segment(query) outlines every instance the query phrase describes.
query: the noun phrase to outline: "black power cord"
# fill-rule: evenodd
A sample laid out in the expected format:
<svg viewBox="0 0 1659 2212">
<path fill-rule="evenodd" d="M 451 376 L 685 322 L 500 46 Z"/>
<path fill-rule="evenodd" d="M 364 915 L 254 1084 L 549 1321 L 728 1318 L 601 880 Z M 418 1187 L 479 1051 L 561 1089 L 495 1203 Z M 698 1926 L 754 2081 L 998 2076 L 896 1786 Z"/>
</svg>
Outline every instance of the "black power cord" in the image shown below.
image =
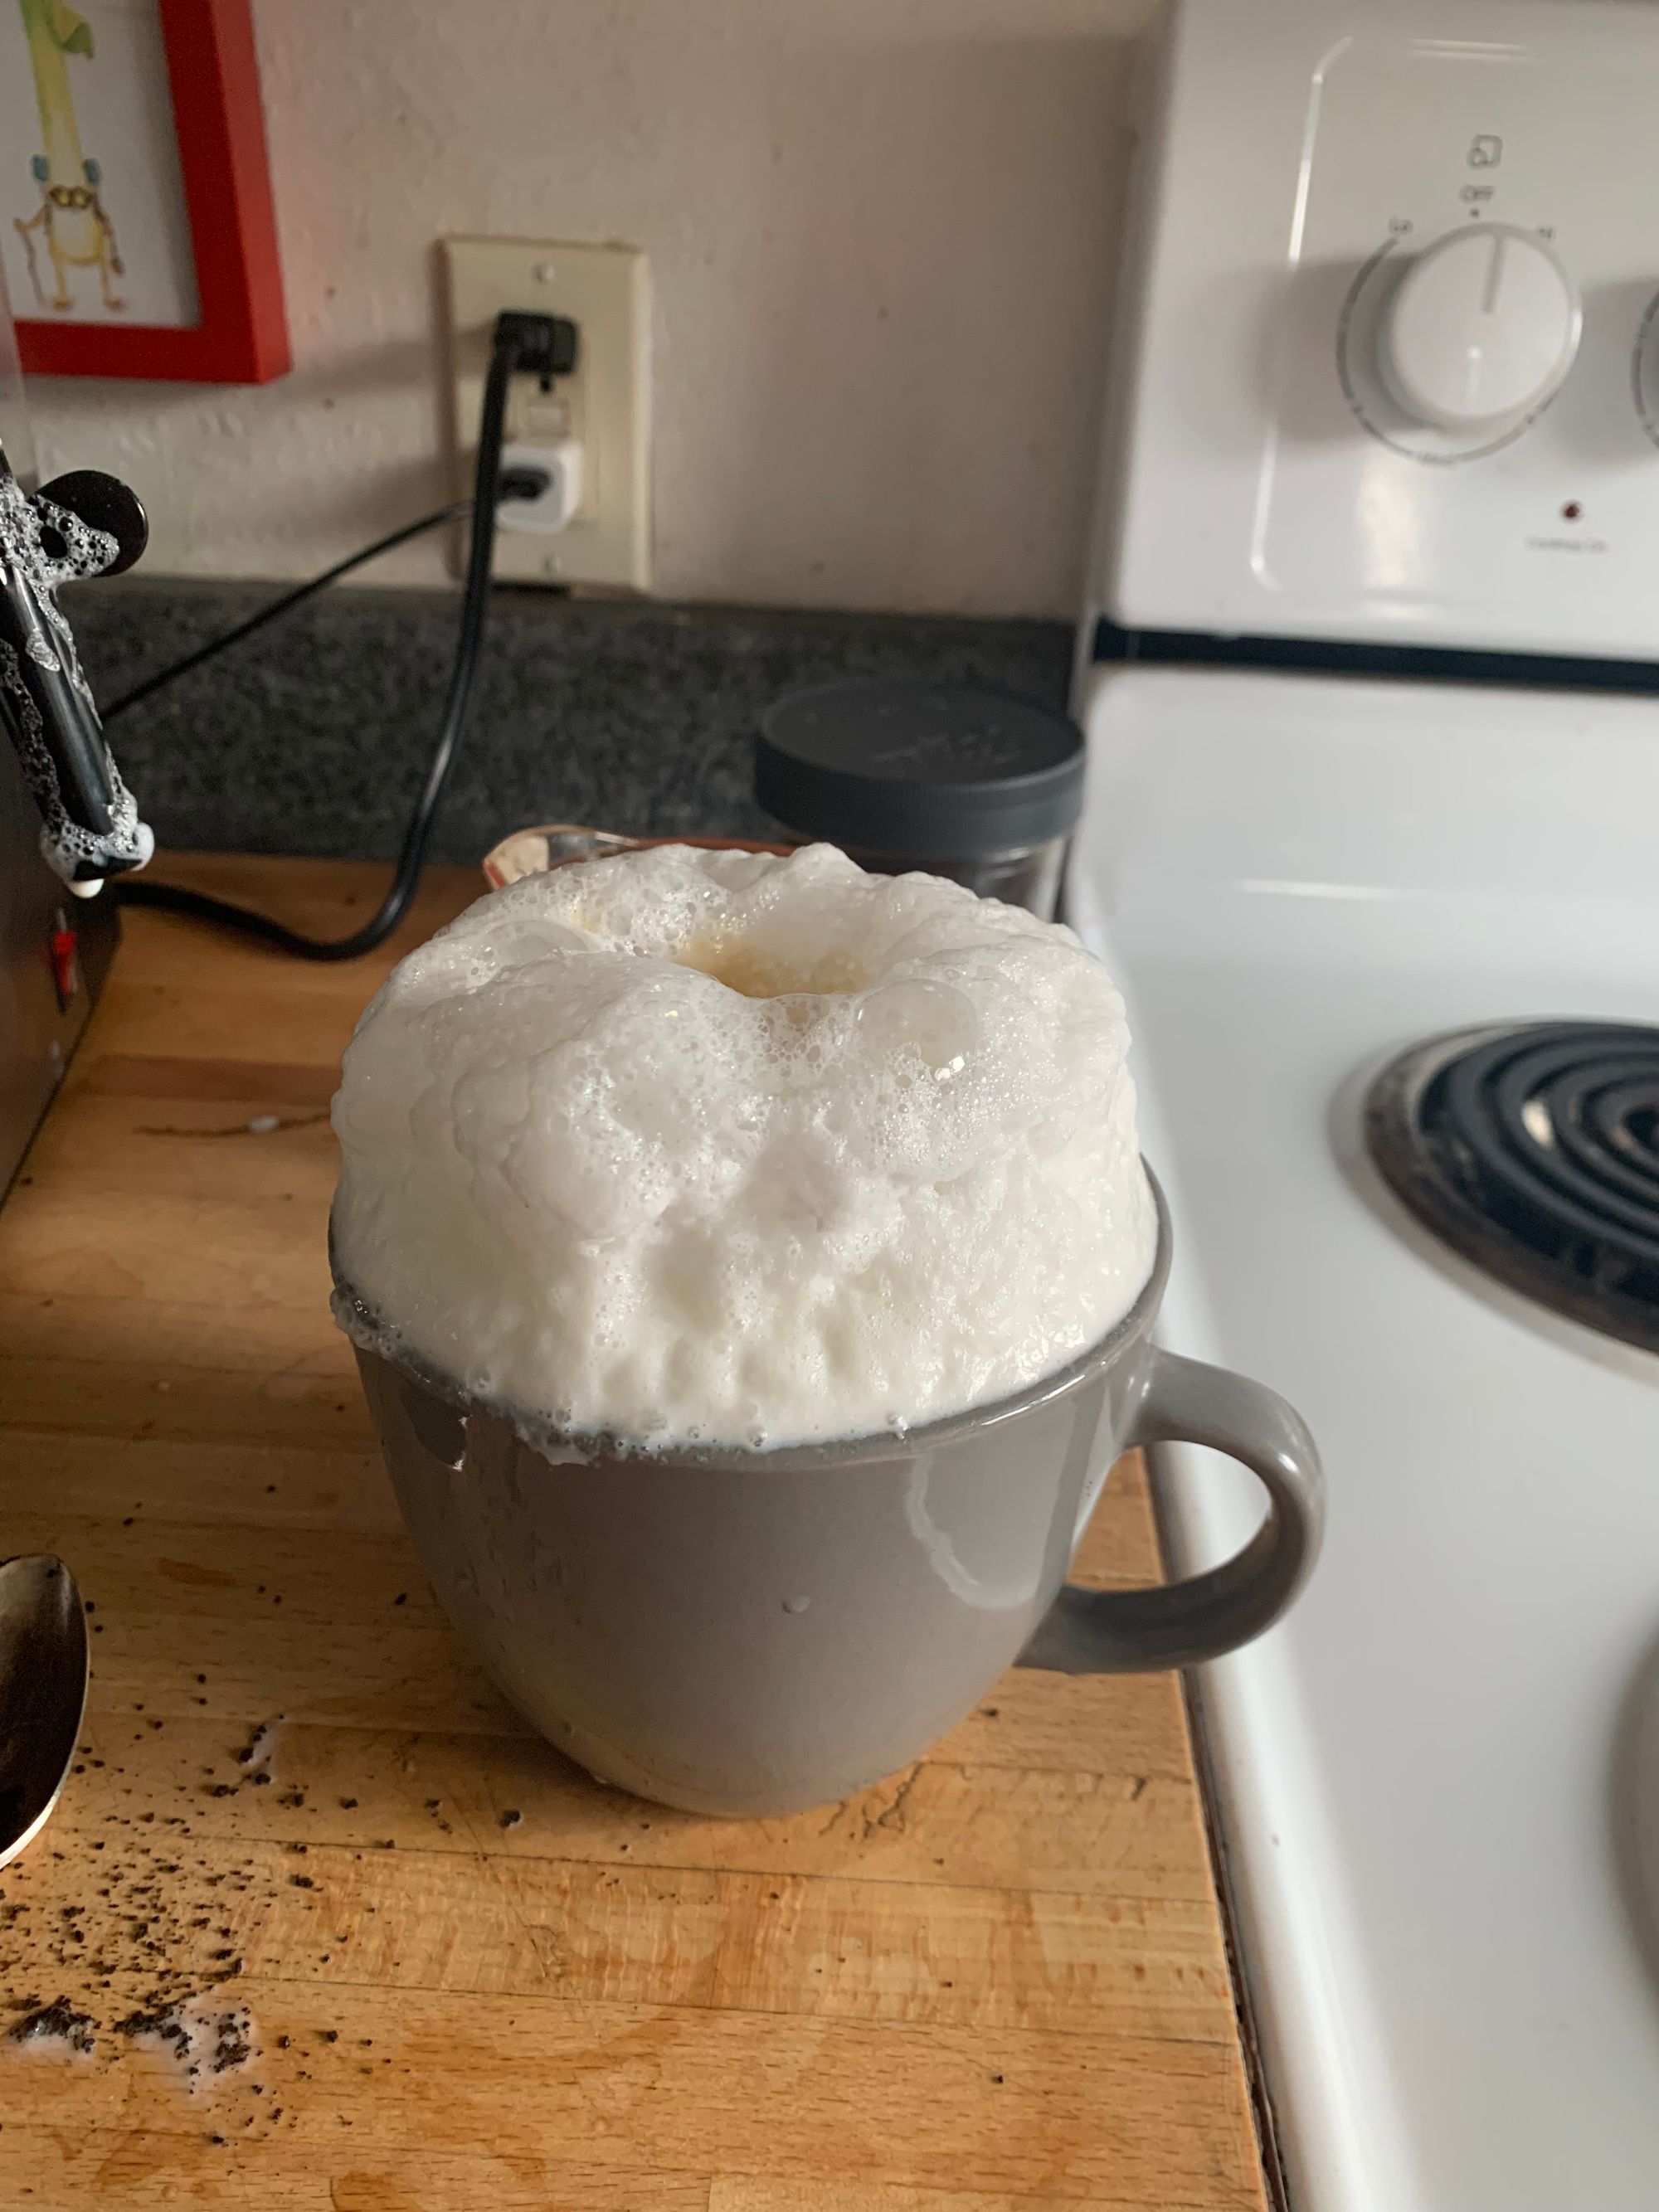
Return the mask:
<svg viewBox="0 0 1659 2212">
<path fill-rule="evenodd" d="M 125 877 L 113 888 L 122 905 L 143 906 L 193 917 L 259 939 L 297 957 L 325 963 L 354 959 L 380 947 L 403 921 L 418 886 L 435 820 L 464 733 L 487 620 L 507 390 L 514 373 L 536 374 L 546 381 L 574 368 L 577 327 L 564 318 L 507 311 L 496 319 L 485 385 L 472 498 L 412 524 L 268 606 L 236 629 L 125 695 L 109 710 L 111 720 L 183 672 L 291 608 L 368 558 L 471 507 L 472 522 L 456 650 L 438 735 L 421 793 L 407 825 L 391 884 L 377 912 L 361 928 L 339 939 L 313 939 L 265 915 L 185 887 Z M 517 486 L 518 496 L 534 495 L 534 486 Z"/>
<path fill-rule="evenodd" d="M 106 727 L 137 706 L 315 596 L 352 571 L 418 536 L 471 514 L 473 502 L 470 497 L 460 499 L 401 527 L 343 559 L 331 568 L 262 606 L 246 619 L 143 680 L 100 709 L 100 720 Z M 501 489 L 508 496 L 505 478 Z"/>
</svg>

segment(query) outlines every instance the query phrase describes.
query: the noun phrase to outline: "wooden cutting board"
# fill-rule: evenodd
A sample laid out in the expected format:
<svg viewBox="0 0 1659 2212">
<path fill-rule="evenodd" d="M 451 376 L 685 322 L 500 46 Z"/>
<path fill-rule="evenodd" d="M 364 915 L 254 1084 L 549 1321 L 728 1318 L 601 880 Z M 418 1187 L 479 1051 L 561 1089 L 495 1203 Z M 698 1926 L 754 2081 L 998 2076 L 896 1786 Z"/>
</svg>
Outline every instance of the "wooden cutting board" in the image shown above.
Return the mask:
<svg viewBox="0 0 1659 2212">
<path fill-rule="evenodd" d="M 52 1824 L 0 1881 L 0 1990 L 11 2030 L 64 1997 L 72 2036 L 0 2037 L 0 2204 L 54 2212 L 1054 2212 L 1080 2206 L 1192 2212 L 1261 2205 L 1261 2172 L 1191 1759 L 1176 1680 L 1012 1674 L 928 1759 L 863 1797 L 787 1821 L 728 1825 L 665 1812 L 592 1783 L 530 1735 L 459 1647 L 405 1540 L 327 1297 L 323 1232 L 335 1166 L 326 1108 L 350 1024 L 392 958 L 312 968 L 166 918 L 137 914 L 87 1043 L 0 1218 L 0 1553 L 61 1551 L 88 1600 L 94 1677 L 82 1753 Z M 201 859 L 189 878 L 334 932 L 370 911 L 381 872 L 340 864 Z M 1125 1463 L 1085 1540 L 1084 1577 L 1136 1582 L 1157 1574 L 1155 1539 L 1138 1468 Z M 474 895 L 470 872 L 435 871 L 397 949 L 407 949 Z"/>
</svg>

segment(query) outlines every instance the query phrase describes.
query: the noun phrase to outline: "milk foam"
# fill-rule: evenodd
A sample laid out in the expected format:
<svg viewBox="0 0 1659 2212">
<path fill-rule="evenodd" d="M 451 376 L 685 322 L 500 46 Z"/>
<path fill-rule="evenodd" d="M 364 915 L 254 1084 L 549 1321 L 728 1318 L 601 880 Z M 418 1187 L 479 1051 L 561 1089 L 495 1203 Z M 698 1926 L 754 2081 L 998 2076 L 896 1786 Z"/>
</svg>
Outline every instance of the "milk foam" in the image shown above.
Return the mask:
<svg viewBox="0 0 1659 2212">
<path fill-rule="evenodd" d="M 1122 1000 L 1070 931 L 928 876 L 874 877 L 823 845 L 784 858 L 672 847 L 563 866 L 489 895 L 401 963 L 359 1022 L 332 1113 L 344 1160 L 333 1224 L 337 1272 L 403 1348 L 528 1424 L 611 1433 L 651 1447 L 702 1442 L 762 1446 L 908 1426 L 994 1400 L 1060 1367 L 1102 1336 L 1131 1306 L 1154 1262 L 1156 1216 L 1137 1150 Z"/>
</svg>

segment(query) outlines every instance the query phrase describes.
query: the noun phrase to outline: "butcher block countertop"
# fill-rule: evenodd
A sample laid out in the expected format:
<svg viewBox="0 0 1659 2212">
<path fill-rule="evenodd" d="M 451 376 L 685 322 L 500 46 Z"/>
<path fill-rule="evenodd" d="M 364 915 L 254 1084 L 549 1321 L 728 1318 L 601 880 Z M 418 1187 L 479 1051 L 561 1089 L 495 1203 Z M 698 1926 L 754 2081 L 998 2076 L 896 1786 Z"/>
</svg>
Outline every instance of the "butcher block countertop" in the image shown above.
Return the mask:
<svg viewBox="0 0 1659 2212">
<path fill-rule="evenodd" d="M 670 1813 L 594 1784 L 527 1731 L 461 1650 L 417 1568 L 378 1460 L 349 1357 L 327 1311 L 324 1226 L 336 1165 L 326 1109 L 350 1025 L 392 957 L 315 968 L 139 913 L 72 1072 L 0 1219 L 0 1553 L 60 1551 L 88 1601 L 94 1680 L 81 1753 L 52 1821 L 0 1885 L 0 2205 L 56 2212 L 1245 2212 L 1263 2203 L 1260 2161 L 1182 1703 L 1173 1676 L 1089 1679 L 1016 1671 L 927 1759 L 862 1797 L 783 1821 L 736 1825 Z M 199 858 L 170 871 L 331 933 L 362 921 L 383 872 L 343 864 Z M 1115 1476 L 1082 1551 L 1082 1573 L 1133 1582 L 1157 1574 L 1155 1537 L 1137 1468 Z M 476 877 L 435 871 L 395 950 L 406 950 L 475 895 Z M 14 2032 L 61 1997 L 70 2036 Z"/>
</svg>

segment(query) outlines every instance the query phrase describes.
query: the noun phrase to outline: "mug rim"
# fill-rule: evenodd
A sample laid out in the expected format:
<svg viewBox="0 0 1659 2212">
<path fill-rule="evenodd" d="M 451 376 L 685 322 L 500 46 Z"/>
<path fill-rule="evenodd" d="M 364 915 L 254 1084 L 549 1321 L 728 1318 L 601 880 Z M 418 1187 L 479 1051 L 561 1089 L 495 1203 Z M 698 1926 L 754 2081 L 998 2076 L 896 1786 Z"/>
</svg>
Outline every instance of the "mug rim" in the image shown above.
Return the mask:
<svg viewBox="0 0 1659 2212">
<path fill-rule="evenodd" d="M 436 1368 L 398 1346 L 395 1334 L 352 1287 L 336 1261 L 331 1221 L 329 1248 L 337 1319 L 358 1350 L 376 1355 L 457 1410 L 501 1421 L 551 1464 L 622 1462 L 632 1467 L 690 1471 L 748 1469 L 767 1473 L 803 1473 L 905 1459 L 954 1445 L 966 1437 L 1006 1424 L 1076 1394 L 1150 1330 L 1167 1281 L 1172 1251 L 1171 1220 L 1162 1185 L 1143 1156 L 1140 1164 L 1156 1209 L 1157 1238 L 1152 1268 L 1129 1309 L 1104 1336 L 1071 1361 L 998 1400 L 899 1431 L 754 1448 L 731 1443 L 654 1447 L 601 1431 L 585 1431 L 529 1421 L 504 1404 L 468 1392 Z M 352 1314 L 364 1328 L 363 1337 L 345 1323 L 343 1313 Z"/>
</svg>

